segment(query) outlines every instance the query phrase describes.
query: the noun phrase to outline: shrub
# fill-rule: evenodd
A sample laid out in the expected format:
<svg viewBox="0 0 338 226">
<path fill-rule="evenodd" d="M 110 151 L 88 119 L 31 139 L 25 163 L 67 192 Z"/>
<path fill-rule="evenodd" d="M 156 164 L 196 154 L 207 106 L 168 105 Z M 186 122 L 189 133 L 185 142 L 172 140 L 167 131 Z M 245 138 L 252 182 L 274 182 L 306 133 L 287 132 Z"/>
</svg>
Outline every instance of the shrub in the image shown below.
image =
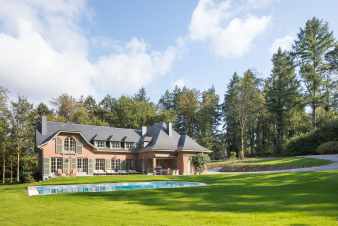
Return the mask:
<svg viewBox="0 0 338 226">
<path fill-rule="evenodd" d="M 320 145 L 317 149 L 317 153 L 322 154 L 338 154 L 338 141 L 329 141 L 331 142 L 327 142 Z"/>
<path fill-rule="evenodd" d="M 286 146 L 286 154 L 291 155 L 300 155 L 313 154 L 317 154 L 317 148 L 322 144 L 331 141 L 338 141 L 338 119 L 334 120 L 333 120 L 326 123 L 321 127 L 310 132 L 290 139 Z"/>
<path fill-rule="evenodd" d="M 209 156 L 205 154 L 200 153 L 194 156 L 192 156 L 192 163 L 196 169 L 199 173 L 202 173 L 205 168 L 206 165 L 210 160 Z"/>
</svg>

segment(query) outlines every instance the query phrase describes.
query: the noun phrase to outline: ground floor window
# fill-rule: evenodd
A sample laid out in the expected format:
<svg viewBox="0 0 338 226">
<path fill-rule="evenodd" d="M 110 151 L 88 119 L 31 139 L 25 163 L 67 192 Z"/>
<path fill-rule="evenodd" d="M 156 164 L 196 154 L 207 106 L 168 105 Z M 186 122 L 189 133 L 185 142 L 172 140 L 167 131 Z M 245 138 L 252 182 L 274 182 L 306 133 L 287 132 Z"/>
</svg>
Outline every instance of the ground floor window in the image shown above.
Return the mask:
<svg viewBox="0 0 338 226">
<path fill-rule="evenodd" d="M 78 172 L 84 172 L 88 173 L 88 159 L 78 158 L 77 161 L 77 168 Z"/>
<path fill-rule="evenodd" d="M 96 159 L 95 169 L 98 170 L 105 170 L 105 159 Z"/>
<path fill-rule="evenodd" d="M 61 158 L 56 157 L 52 157 L 51 160 L 51 172 L 54 173 L 58 171 L 59 169 L 62 170 L 63 166 L 62 168 L 63 163 L 63 159 Z"/>
<path fill-rule="evenodd" d="M 135 169 L 135 161 L 132 159 L 127 159 L 126 162 L 126 169 L 128 170 Z"/>
</svg>

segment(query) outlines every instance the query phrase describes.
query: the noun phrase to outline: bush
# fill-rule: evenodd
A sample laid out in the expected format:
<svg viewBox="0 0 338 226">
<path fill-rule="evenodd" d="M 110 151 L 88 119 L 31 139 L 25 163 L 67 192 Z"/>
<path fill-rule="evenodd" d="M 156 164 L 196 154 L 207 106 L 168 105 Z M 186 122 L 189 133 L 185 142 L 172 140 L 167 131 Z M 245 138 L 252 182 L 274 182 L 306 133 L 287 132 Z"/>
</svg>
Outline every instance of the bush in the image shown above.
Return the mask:
<svg viewBox="0 0 338 226">
<path fill-rule="evenodd" d="M 331 141 L 338 141 L 338 119 L 334 120 L 333 120 L 326 123 L 321 127 L 310 132 L 293 138 L 287 143 L 286 148 L 286 154 L 291 155 L 300 155 L 313 154 L 317 154 L 317 148 L 322 144 Z"/>
<path fill-rule="evenodd" d="M 320 145 L 317 149 L 317 153 L 322 154 L 338 154 L 338 141 L 329 141 L 331 142 L 327 142 Z"/>
<path fill-rule="evenodd" d="M 200 153 L 194 156 L 192 156 L 192 163 L 195 168 L 198 171 L 196 172 L 202 173 L 205 168 L 206 164 L 211 161 L 210 160 L 209 156 L 205 154 Z"/>
</svg>

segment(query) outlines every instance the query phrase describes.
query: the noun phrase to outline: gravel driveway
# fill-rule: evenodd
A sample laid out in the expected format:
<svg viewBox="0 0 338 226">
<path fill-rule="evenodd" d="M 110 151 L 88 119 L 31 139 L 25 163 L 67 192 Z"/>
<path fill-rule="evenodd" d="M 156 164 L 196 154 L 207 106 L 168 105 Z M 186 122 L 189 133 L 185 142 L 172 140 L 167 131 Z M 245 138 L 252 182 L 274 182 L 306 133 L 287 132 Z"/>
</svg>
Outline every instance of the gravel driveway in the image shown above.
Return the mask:
<svg viewBox="0 0 338 226">
<path fill-rule="evenodd" d="M 306 172 L 317 171 L 334 170 L 338 169 L 338 154 L 332 154 L 328 155 L 316 155 L 302 156 L 298 156 L 301 157 L 312 158 L 328 160 L 332 161 L 333 163 L 326 165 L 313 167 L 309 167 L 293 169 L 276 170 L 266 171 L 262 171 L 244 172 L 221 172 L 214 169 L 210 169 L 212 170 L 208 171 L 208 174 L 213 174 L 232 173 L 266 173 L 285 172 Z"/>
</svg>

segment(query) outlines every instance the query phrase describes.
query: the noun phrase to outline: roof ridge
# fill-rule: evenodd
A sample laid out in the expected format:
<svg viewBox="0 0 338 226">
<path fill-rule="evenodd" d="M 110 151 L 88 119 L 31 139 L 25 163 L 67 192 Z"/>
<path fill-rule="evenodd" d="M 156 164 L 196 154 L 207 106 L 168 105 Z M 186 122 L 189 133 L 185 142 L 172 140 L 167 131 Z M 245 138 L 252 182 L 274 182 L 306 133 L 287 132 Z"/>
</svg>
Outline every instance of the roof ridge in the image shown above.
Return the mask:
<svg viewBox="0 0 338 226">
<path fill-rule="evenodd" d="M 97 127 L 112 128 L 117 129 L 132 130 L 137 130 L 140 128 L 127 128 L 117 127 L 107 126 L 99 125 L 83 124 L 70 122 L 66 122 L 52 121 L 47 121 L 47 123 L 52 123 L 65 124 L 72 125 L 87 126 L 93 126 Z"/>
</svg>

